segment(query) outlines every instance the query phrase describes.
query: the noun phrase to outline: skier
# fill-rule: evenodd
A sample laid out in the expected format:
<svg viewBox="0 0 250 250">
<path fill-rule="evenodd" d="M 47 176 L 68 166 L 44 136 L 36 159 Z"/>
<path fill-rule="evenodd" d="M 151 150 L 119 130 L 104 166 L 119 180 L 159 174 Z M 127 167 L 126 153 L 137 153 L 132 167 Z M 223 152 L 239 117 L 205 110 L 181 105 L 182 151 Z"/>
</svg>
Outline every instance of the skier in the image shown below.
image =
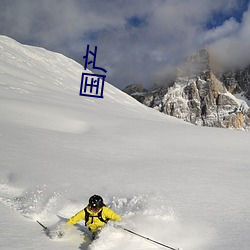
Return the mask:
<svg viewBox="0 0 250 250">
<path fill-rule="evenodd" d="M 101 228 L 105 226 L 105 225 L 109 220 L 121 222 L 121 217 L 112 210 L 110 208 L 106 207 L 101 196 L 97 195 L 94 195 L 89 198 L 89 203 L 86 207 L 70 218 L 67 222 L 67 224 L 71 225 L 75 224 L 81 220 L 85 220 L 85 224 L 89 229 L 92 233 L 92 238 L 94 239 L 97 235 Z"/>
</svg>

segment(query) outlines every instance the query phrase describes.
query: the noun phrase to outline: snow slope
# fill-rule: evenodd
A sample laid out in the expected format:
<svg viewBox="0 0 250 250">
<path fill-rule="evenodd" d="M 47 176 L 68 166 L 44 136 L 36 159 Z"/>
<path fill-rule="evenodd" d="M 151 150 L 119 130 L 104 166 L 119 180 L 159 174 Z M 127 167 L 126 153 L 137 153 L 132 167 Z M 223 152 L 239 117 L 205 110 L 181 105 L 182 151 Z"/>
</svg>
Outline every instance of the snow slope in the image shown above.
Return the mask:
<svg viewBox="0 0 250 250">
<path fill-rule="evenodd" d="M 186 250 L 221 250 L 250 249 L 250 200 L 249 133 L 240 131 L 196 127 L 143 106 L 132 98 L 107 83 L 104 88 L 104 99 L 79 96 L 82 66 L 62 55 L 39 48 L 22 45 L 7 37 L 0 36 L 0 196 L 1 225 L 0 249 L 79 249 L 102 250 L 106 249 L 137 250 L 163 249 L 157 245 L 109 225 L 102 232 L 99 239 L 91 244 L 82 231 L 86 231 L 82 223 L 69 229 L 63 239 L 50 239 L 36 222 L 38 220 L 53 228 L 59 220 L 58 215 L 67 218 L 79 211 L 87 204 L 89 196 L 96 193 L 102 195 L 107 205 L 113 209 L 123 217 L 123 226 L 138 233 L 173 247 L 180 247 Z"/>
</svg>

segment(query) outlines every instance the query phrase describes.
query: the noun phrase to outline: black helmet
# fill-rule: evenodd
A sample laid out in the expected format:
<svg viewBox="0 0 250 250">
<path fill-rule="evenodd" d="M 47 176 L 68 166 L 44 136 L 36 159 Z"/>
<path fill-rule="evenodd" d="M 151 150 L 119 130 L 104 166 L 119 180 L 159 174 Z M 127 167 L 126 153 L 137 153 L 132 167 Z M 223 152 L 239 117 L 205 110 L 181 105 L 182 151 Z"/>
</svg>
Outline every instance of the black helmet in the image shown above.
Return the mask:
<svg viewBox="0 0 250 250">
<path fill-rule="evenodd" d="M 98 210 L 104 206 L 103 200 L 101 196 L 97 195 L 92 195 L 94 196 L 91 196 L 89 200 L 89 204 L 90 208 L 94 210 Z"/>
</svg>

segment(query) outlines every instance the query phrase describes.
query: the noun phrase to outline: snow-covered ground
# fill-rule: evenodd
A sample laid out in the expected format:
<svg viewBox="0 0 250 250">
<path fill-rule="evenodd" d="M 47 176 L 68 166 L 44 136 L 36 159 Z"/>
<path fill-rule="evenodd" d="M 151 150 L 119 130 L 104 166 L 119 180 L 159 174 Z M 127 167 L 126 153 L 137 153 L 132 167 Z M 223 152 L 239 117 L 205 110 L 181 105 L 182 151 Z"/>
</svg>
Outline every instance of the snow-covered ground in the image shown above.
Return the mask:
<svg viewBox="0 0 250 250">
<path fill-rule="evenodd" d="M 89 196 L 96 193 L 102 195 L 107 205 L 123 217 L 122 226 L 152 239 L 175 248 L 180 247 L 186 250 L 250 250 L 250 159 L 249 152 L 250 136 L 249 132 L 201 127 L 197 127 L 160 113 L 144 106 L 106 82 L 103 99 L 79 96 L 80 83 L 83 67 L 75 62 L 61 55 L 38 48 L 21 45 L 8 37 L 0 36 L 0 204 L 1 220 L 0 249 L 45 249 L 134 250 L 139 249 L 148 250 L 165 248 L 110 225 L 102 231 L 99 238 L 91 244 L 89 240 L 84 234 L 84 224 L 70 228 L 62 239 L 50 239 L 36 222 L 37 219 L 52 228 L 60 221 L 58 215 L 67 218 L 75 214 L 87 204 Z"/>
</svg>

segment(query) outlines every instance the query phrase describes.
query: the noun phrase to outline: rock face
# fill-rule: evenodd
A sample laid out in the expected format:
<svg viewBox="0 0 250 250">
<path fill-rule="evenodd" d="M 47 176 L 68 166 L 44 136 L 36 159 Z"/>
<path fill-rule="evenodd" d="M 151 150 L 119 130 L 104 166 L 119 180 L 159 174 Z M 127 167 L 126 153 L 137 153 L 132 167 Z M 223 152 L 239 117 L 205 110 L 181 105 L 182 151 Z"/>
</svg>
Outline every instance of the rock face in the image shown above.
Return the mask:
<svg viewBox="0 0 250 250">
<path fill-rule="evenodd" d="M 124 92 L 132 96 L 137 100 L 138 100 L 138 101 L 143 103 L 144 99 L 144 95 L 145 95 L 147 91 L 143 86 L 144 85 L 138 84 L 133 84 L 129 85 L 123 89 Z"/>
<path fill-rule="evenodd" d="M 245 97 L 250 96 L 249 85 L 250 68 L 244 71 L 227 72 L 216 76 L 211 69 L 208 50 L 203 49 L 196 54 L 188 58 L 180 67 L 177 71 L 177 77 L 173 84 L 169 87 L 166 86 L 156 87 L 148 91 L 144 90 L 139 92 L 130 93 L 134 98 L 136 93 L 136 99 L 148 106 L 156 109 L 166 114 L 179 118 L 197 125 L 216 127 L 243 129 L 250 128 L 250 110 L 246 102 L 237 98 L 232 94 L 239 93 L 244 93 Z"/>
<path fill-rule="evenodd" d="M 218 79 L 224 83 L 226 87 L 229 92 L 234 94 L 241 93 L 249 100 L 250 100 L 250 66 L 249 66 L 244 69 L 228 70 L 228 71 L 221 74 L 218 74 Z"/>
</svg>

